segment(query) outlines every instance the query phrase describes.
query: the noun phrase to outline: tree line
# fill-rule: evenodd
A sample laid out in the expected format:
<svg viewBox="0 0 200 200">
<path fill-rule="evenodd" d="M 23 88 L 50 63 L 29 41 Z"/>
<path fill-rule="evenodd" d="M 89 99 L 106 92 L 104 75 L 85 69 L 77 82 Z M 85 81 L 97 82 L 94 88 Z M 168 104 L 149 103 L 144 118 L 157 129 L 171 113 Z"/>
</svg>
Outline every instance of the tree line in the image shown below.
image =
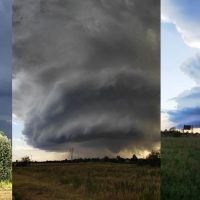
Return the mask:
<svg viewBox="0 0 200 200">
<path fill-rule="evenodd" d="M 179 137 L 186 136 L 191 137 L 196 136 L 200 136 L 200 133 L 197 132 L 193 133 L 186 131 L 188 132 L 183 132 L 179 130 L 174 129 L 172 130 L 168 129 L 170 130 L 165 129 L 164 131 L 161 131 L 161 136 L 166 137 L 170 136 L 171 137 Z"/>
<path fill-rule="evenodd" d="M 111 158 L 107 156 L 106 156 L 102 158 L 81 158 L 60 160 L 46 161 L 41 162 L 35 161 L 31 161 L 30 157 L 28 156 L 23 157 L 20 161 L 16 160 L 18 161 L 13 162 L 13 166 L 20 167 L 24 167 L 36 164 L 54 164 L 73 163 L 85 163 L 89 162 L 106 163 L 122 163 L 126 164 L 126 163 L 142 165 L 146 165 L 146 164 L 158 166 L 160 165 L 160 157 L 161 159 L 160 152 L 158 151 L 153 151 L 145 158 L 138 158 L 134 153 L 132 157 L 133 158 L 124 158 L 120 156 L 114 157 L 116 158 Z"/>
</svg>

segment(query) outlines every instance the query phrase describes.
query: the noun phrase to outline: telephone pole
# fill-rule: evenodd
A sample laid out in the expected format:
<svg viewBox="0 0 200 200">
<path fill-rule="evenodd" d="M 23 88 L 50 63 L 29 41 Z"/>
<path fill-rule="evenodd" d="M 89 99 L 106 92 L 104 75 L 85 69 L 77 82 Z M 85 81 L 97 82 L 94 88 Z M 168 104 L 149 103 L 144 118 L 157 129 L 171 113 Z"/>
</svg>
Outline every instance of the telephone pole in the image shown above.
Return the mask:
<svg viewBox="0 0 200 200">
<path fill-rule="evenodd" d="M 74 148 L 72 147 L 69 149 L 71 160 L 73 160 L 73 158 Z"/>
</svg>

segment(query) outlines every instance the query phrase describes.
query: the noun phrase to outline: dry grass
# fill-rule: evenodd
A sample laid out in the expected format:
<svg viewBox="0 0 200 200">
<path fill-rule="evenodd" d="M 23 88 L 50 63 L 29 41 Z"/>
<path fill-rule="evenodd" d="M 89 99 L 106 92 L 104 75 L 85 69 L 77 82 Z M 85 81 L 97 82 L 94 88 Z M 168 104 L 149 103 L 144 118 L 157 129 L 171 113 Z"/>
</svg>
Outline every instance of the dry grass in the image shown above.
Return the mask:
<svg viewBox="0 0 200 200">
<path fill-rule="evenodd" d="M 144 166 L 140 166 L 128 164 L 90 163 L 81 163 L 77 164 L 72 164 L 52 165 L 50 164 L 46 166 L 42 165 L 38 166 L 22 167 L 15 167 L 13 170 L 14 193 L 16 200 L 49 200 L 53 199 L 58 200 L 111 200 L 109 199 L 118 200 L 156 200 L 160 199 L 160 171 L 159 167 Z"/>
<path fill-rule="evenodd" d="M 0 200 L 12 200 L 12 184 L 9 182 L 0 182 Z"/>
<path fill-rule="evenodd" d="M 10 189 L 0 189 L 0 200 L 12 200 L 12 190 Z"/>
</svg>

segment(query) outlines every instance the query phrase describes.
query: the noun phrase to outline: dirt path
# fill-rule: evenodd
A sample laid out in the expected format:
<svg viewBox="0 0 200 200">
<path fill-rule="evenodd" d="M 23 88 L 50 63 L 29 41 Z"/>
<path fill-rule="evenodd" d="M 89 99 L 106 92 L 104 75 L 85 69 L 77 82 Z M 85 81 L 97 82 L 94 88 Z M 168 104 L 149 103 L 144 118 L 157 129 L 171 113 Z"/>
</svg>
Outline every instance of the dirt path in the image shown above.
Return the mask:
<svg viewBox="0 0 200 200">
<path fill-rule="evenodd" d="M 12 191 L 10 190 L 0 190 L 0 200 L 12 200 Z"/>
</svg>

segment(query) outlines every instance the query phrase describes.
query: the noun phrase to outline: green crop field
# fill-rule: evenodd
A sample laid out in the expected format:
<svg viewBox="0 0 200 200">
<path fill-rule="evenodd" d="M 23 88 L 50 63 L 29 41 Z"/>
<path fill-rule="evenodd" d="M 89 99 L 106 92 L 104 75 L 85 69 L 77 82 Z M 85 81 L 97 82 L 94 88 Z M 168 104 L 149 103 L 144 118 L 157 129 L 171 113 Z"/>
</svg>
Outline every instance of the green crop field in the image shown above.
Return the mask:
<svg viewBox="0 0 200 200">
<path fill-rule="evenodd" d="M 59 164 L 55 165 L 51 164 L 43 165 L 33 165 L 26 167 L 13 167 L 13 184 L 15 200 L 34 200 L 38 199 L 43 200 L 48 200 L 52 199 L 61 200 L 111 200 L 109 199 L 118 200 L 160 200 L 160 167 L 146 165 L 144 166 L 140 166 L 133 164 L 96 163 L 68 163 L 64 164 Z"/>
<path fill-rule="evenodd" d="M 162 137 L 161 154 L 161 200 L 200 200 L 200 136 L 191 136 L 189 137 Z"/>
</svg>

